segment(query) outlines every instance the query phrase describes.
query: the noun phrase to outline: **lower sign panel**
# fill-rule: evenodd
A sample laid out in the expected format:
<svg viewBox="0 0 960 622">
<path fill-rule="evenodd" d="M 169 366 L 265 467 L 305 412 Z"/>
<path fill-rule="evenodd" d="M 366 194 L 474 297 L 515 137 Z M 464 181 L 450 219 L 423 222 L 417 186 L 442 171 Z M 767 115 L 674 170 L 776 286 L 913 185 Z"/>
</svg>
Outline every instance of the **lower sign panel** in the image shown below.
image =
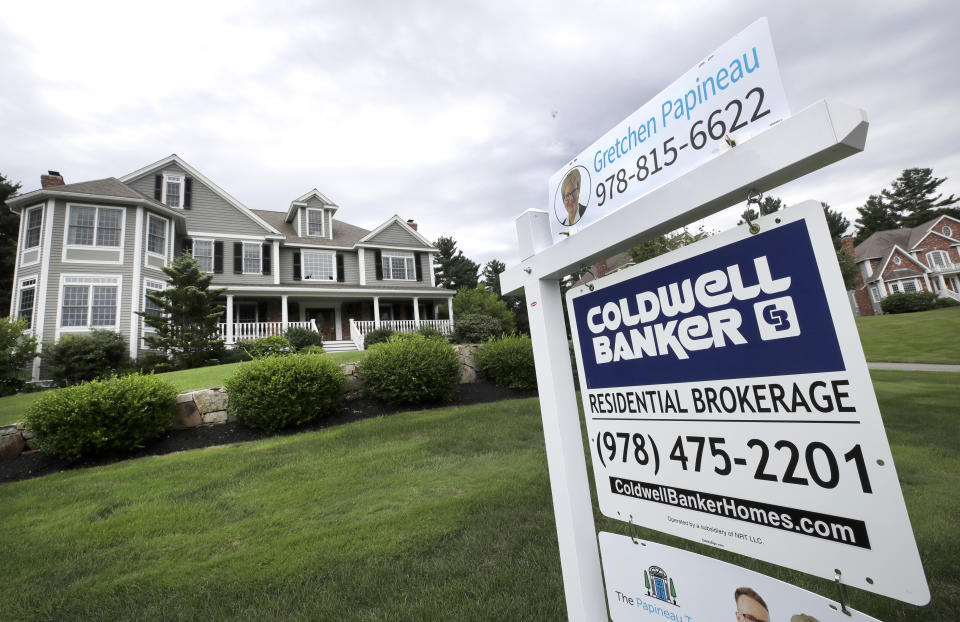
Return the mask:
<svg viewBox="0 0 960 622">
<path fill-rule="evenodd" d="M 652 619 L 680 622 L 711 622 L 725 620 L 754 620 L 793 622 L 872 621 L 876 619 L 850 609 L 843 613 L 840 605 L 815 594 L 761 574 L 687 551 L 601 531 L 599 540 L 610 615 L 614 622 L 646 621 Z"/>
<path fill-rule="evenodd" d="M 760 232 L 752 236 L 744 226 L 598 280 L 567 295 L 599 506 L 604 515 L 831 579 L 839 569 L 843 583 L 919 605 L 929 602 L 928 590 L 881 417 L 821 206 L 811 201 L 758 220 Z"/>
</svg>

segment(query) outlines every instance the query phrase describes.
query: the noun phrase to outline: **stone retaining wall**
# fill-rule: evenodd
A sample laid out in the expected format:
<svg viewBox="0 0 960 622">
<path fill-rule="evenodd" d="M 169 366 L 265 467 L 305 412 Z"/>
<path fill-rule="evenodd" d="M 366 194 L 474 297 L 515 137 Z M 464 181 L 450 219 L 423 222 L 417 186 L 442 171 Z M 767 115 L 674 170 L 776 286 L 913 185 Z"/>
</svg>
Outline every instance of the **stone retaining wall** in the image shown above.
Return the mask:
<svg viewBox="0 0 960 622">
<path fill-rule="evenodd" d="M 204 425 L 222 424 L 234 419 L 227 413 L 229 398 L 224 388 L 212 388 L 181 394 L 176 398 L 176 413 L 169 429 L 184 429 Z M 15 458 L 25 451 L 35 450 L 37 446 L 32 442 L 33 436 L 24 427 L 22 423 L 0 426 L 0 460 Z M 477 382 L 478 378 L 475 355 L 480 346 L 476 345 L 458 345 L 454 347 L 461 365 L 461 384 Z M 358 376 L 356 363 L 340 364 L 347 381 L 346 400 L 355 399 L 361 395 L 362 384 Z"/>
</svg>

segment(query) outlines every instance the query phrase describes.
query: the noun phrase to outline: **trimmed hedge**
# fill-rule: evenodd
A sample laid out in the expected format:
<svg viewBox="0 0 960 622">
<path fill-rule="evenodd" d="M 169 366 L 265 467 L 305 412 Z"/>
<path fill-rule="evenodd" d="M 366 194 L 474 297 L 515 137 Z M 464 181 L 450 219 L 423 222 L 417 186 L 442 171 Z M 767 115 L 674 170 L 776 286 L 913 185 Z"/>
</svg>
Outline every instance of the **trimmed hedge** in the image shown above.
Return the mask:
<svg viewBox="0 0 960 622">
<path fill-rule="evenodd" d="M 454 342 L 461 344 L 478 344 L 483 343 L 501 334 L 502 329 L 499 321 L 487 315 L 473 314 L 465 314 L 455 318 L 454 329 Z"/>
<path fill-rule="evenodd" d="M 284 334 L 289 343 L 296 351 L 300 351 L 310 346 L 323 346 L 323 338 L 321 334 L 310 329 L 299 327 L 289 327 Z"/>
<path fill-rule="evenodd" d="M 95 329 L 86 334 L 66 334 L 55 344 L 46 345 L 41 354 L 55 383 L 60 387 L 113 375 L 129 364 L 129 350 L 125 338 L 118 332 L 107 330 Z"/>
<path fill-rule="evenodd" d="M 936 306 L 936 295 L 932 292 L 914 292 L 912 293 L 900 293 L 892 294 L 882 299 L 880 304 L 884 313 L 892 314 L 905 313 L 924 311 L 932 309 Z"/>
<path fill-rule="evenodd" d="M 340 404 L 346 391 L 346 379 L 339 365 L 323 355 L 303 354 L 294 354 L 289 356 L 271 356 L 243 364 L 224 384 L 229 397 L 228 411 L 245 425 L 269 431 L 273 431 L 310 422 L 335 413 Z"/>
<path fill-rule="evenodd" d="M 276 356 L 284 356 L 293 353 L 294 349 L 285 337 L 278 335 L 259 338 L 254 341 L 250 349 L 250 354 L 255 358 L 262 358 Z"/>
<path fill-rule="evenodd" d="M 479 349 L 476 355 L 477 364 L 481 373 L 499 386 L 520 390 L 536 389 L 537 385 L 536 372 L 530 336 L 519 335 L 517 336 L 505 336 L 499 339 L 490 340 Z"/>
<path fill-rule="evenodd" d="M 430 338 L 415 334 L 394 335 L 387 343 L 376 344 L 358 366 L 358 374 L 367 392 L 377 398 L 394 405 L 413 405 L 452 400 L 456 397 L 461 371 L 458 357 L 452 347 L 442 338 Z"/>
<path fill-rule="evenodd" d="M 174 417 L 177 391 L 172 384 L 151 375 L 133 375 L 94 381 L 49 392 L 41 396 L 27 411 L 25 417 L 26 428 L 34 434 L 39 448 L 47 454 L 70 460 L 116 451 L 130 451 L 142 447 L 146 441 L 162 436 Z"/>
<path fill-rule="evenodd" d="M 380 329 L 375 329 L 367 333 L 364 337 L 364 349 L 368 348 L 373 345 L 386 342 L 392 335 L 393 337 L 395 331 L 389 328 L 378 328 Z"/>
<path fill-rule="evenodd" d="M 935 308 L 944 308 L 955 307 L 960 306 L 960 302 L 950 298 L 938 298 L 935 305 Z"/>
</svg>

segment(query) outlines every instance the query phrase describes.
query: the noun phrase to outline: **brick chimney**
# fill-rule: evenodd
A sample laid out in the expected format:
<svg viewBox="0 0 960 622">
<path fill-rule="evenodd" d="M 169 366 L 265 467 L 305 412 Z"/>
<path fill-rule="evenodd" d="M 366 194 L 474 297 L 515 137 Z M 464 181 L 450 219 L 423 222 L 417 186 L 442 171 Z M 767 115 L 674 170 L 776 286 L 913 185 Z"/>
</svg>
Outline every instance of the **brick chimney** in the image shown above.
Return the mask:
<svg viewBox="0 0 960 622">
<path fill-rule="evenodd" d="M 408 219 L 406 222 L 412 229 L 416 231 L 418 228 L 418 226 L 414 219 Z"/>
<path fill-rule="evenodd" d="M 65 181 L 60 172 L 51 170 L 46 174 L 41 176 L 41 185 L 43 189 L 65 185 Z"/>
<path fill-rule="evenodd" d="M 853 237 L 851 236 L 845 236 L 841 238 L 841 246 L 845 251 L 852 259 L 855 258 L 855 253 Z"/>
</svg>

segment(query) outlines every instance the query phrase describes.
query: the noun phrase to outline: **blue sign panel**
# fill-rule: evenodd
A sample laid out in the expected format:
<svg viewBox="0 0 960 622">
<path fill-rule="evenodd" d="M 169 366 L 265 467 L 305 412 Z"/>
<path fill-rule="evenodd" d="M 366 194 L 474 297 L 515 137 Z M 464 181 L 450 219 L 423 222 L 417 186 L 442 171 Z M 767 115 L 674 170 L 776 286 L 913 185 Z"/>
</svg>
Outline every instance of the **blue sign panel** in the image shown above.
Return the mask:
<svg viewBox="0 0 960 622">
<path fill-rule="evenodd" d="M 805 221 L 799 220 L 575 298 L 573 303 L 587 388 L 603 388 L 841 371 L 845 367 Z"/>
</svg>

